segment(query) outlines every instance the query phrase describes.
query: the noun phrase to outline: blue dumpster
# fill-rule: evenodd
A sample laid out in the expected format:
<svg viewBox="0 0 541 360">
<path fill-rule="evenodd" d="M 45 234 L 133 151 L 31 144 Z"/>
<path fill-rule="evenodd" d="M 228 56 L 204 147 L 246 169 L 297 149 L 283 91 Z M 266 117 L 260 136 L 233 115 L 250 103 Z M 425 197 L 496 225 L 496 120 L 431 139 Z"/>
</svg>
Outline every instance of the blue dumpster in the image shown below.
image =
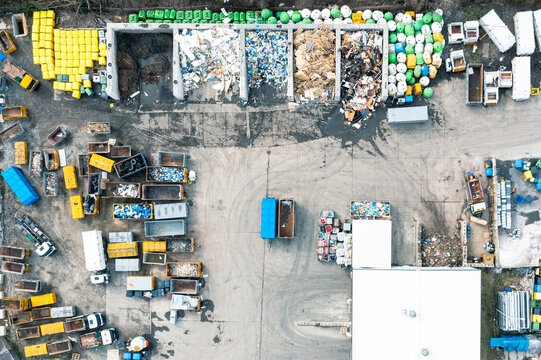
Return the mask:
<svg viewBox="0 0 541 360">
<path fill-rule="evenodd" d="M 35 190 L 24 176 L 20 168 L 12 166 L 1 173 L 1 175 L 12 190 L 21 203 L 28 206 L 33 204 L 37 202 L 40 198 Z"/>
</svg>

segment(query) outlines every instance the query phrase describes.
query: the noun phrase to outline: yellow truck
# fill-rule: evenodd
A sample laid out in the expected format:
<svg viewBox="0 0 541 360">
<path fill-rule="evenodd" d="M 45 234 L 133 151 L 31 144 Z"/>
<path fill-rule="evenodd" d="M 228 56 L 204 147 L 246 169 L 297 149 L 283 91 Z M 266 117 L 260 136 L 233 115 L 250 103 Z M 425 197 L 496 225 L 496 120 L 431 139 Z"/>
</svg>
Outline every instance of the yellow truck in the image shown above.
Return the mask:
<svg viewBox="0 0 541 360">
<path fill-rule="evenodd" d="M 27 111 L 25 107 L 23 106 L 9 106 L 1 109 L 0 112 L 3 121 L 8 121 L 20 119 L 23 119 L 27 117 Z"/>
<path fill-rule="evenodd" d="M 95 153 L 93 153 L 89 161 L 89 165 L 107 172 L 111 173 L 113 170 L 113 168 L 115 161 L 114 161 L 103 156 Z"/>
<path fill-rule="evenodd" d="M 122 243 L 109 243 L 107 246 L 107 253 L 109 258 L 115 258 L 134 257 L 138 256 L 138 246 L 137 242 L 131 242 L 129 243 L 126 242 Z"/>
<path fill-rule="evenodd" d="M 81 195 L 70 196 L 71 207 L 73 220 L 74 219 L 81 219 L 85 218 L 85 216 L 83 206 L 83 200 Z"/>
<path fill-rule="evenodd" d="M 18 142 L 14 142 L 15 152 L 15 164 L 18 165 L 27 165 L 28 163 L 28 143 L 24 141 L 20 141 Z"/>
<path fill-rule="evenodd" d="M 144 241 L 143 244 L 143 252 L 165 252 L 166 250 L 166 241 Z"/>
<path fill-rule="evenodd" d="M 67 190 L 73 189 L 77 189 L 78 187 L 78 183 L 75 166 L 71 165 L 67 166 L 64 166 L 63 169 L 65 186 Z"/>
<path fill-rule="evenodd" d="M 57 301 L 56 293 L 47 293 L 49 294 L 45 294 L 36 296 L 32 296 L 30 299 L 31 307 L 33 308 L 38 307 L 55 304 Z"/>
<path fill-rule="evenodd" d="M 31 92 L 37 89 L 39 81 L 25 71 L 21 68 L 13 64 L 7 59 L 5 64 L 0 71 L 6 74 L 10 78 L 24 88 Z"/>
<path fill-rule="evenodd" d="M 41 333 L 42 336 L 62 333 L 66 330 L 64 330 L 64 325 L 63 320 L 59 322 L 51 323 L 40 325 L 40 329 Z"/>
<path fill-rule="evenodd" d="M 45 343 L 41 343 L 43 344 L 39 344 L 30 346 L 25 346 L 24 350 L 26 358 L 36 356 L 48 355 L 47 344 Z"/>
</svg>

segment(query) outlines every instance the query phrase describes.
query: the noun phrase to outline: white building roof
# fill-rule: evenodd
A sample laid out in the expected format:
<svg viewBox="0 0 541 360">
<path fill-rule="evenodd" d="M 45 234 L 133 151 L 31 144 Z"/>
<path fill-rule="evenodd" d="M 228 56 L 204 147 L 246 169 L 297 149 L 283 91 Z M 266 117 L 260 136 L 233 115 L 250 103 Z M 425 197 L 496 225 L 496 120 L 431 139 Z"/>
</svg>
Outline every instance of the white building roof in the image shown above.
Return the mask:
<svg viewBox="0 0 541 360">
<path fill-rule="evenodd" d="M 371 267 L 386 268 L 391 267 L 391 259 L 392 253 L 391 249 L 392 231 L 392 222 L 389 220 L 354 220 L 352 226 L 353 244 L 352 265 L 354 269 Z"/>
<path fill-rule="evenodd" d="M 481 274 L 480 270 L 469 268 L 405 268 L 385 269 L 353 269 L 352 347 L 352 360 L 376 359 L 381 360 L 426 360 L 434 359 L 443 360 L 476 360 L 480 358 Z M 422 354 L 423 350 L 429 351 L 427 357 Z"/>
</svg>

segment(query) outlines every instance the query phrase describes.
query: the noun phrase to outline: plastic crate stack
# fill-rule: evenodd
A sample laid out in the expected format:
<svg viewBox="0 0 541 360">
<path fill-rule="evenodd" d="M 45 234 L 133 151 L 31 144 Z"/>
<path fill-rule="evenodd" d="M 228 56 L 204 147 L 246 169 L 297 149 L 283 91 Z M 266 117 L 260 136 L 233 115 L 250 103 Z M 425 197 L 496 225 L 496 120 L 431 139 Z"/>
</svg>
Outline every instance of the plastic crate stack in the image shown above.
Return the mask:
<svg viewBox="0 0 541 360">
<path fill-rule="evenodd" d="M 532 317 L 532 331 L 541 331 L 541 277 L 536 275 L 535 280 L 533 298 L 530 302 L 531 311 Z"/>
<path fill-rule="evenodd" d="M 33 48 L 33 62 L 37 65 L 41 65 L 41 69 L 44 79 L 55 79 L 56 72 L 55 71 L 54 46 L 54 37 L 55 13 L 52 9 L 45 11 L 37 11 L 33 13 L 32 35 L 31 36 Z"/>
<path fill-rule="evenodd" d="M 497 221 L 498 227 L 505 229 L 511 229 L 512 225 L 511 210 L 512 212 L 511 203 L 511 181 L 507 180 L 501 179 L 496 187 L 497 209 Z"/>
</svg>

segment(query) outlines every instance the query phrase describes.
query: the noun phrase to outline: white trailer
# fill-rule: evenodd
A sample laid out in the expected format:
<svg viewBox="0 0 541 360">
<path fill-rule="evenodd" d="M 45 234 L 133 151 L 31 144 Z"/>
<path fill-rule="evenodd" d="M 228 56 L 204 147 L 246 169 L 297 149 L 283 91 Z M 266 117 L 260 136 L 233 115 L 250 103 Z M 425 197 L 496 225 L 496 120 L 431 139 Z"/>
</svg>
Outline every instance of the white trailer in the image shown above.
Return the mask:
<svg viewBox="0 0 541 360">
<path fill-rule="evenodd" d="M 517 101 L 521 101 L 529 99 L 531 91 L 531 72 L 530 65 L 531 63 L 529 55 L 524 57 L 515 57 L 512 61 L 513 82 L 512 93 L 513 100 Z"/>
<path fill-rule="evenodd" d="M 539 50 L 541 51 L 541 9 L 534 11 L 533 13 L 534 21 L 534 25 L 536 36 L 537 41 Z"/>
<path fill-rule="evenodd" d="M 515 37 L 497 14 L 493 8 L 479 20 L 481 26 L 491 39 L 499 50 L 501 52 L 505 52 L 511 48 L 515 43 Z"/>
<path fill-rule="evenodd" d="M 96 272 L 101 271 L 106 269 L 106 261 L 104 243 L 101 230 L 93 230 L 91 231 L 86 231 L 82 232 L 83 243 L 85 255 L 86 267 L 88 271 Z"/>
<path fill-rule="evenodd" d="M 534 34 L 533 15 L 533 11 L 524 11 L 522 12 L 517 12 L 514 17 L 515 31 L 517 55 L 521 56 L 526 55 L 531 55 L 535 50 L 535 39 Z"/>
</svg>

